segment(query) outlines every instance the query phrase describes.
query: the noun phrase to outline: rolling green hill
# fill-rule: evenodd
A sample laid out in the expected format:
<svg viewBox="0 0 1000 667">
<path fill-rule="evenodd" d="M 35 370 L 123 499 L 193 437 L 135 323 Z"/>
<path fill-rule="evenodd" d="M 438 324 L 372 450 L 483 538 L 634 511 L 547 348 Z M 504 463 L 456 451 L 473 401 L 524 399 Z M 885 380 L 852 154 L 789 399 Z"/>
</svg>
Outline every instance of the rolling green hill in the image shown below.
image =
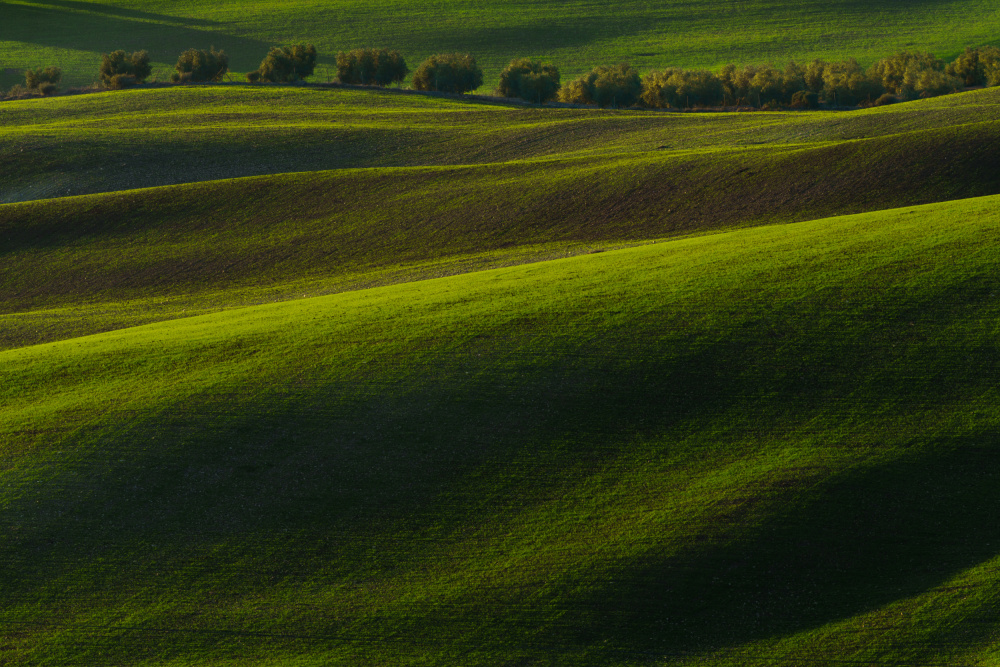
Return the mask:
<svg viewBox="0 0 1000 667">
<path fill-rule="evenodd" d="M 997 625 L 1000 491 L 997 395 L 1000 198 L 990 197 L 674 240 L 590 255 L 228 311 L 0 352 L 0 523 L 1 655 L 11 664 L 303 665 L 320 664 L 880 664 L 995 664 L 1000 642 Z"/>
<path fill-rule="evenodd" d="M 709 181 L 724 179 L 724 166 L 756 154 L 776 162 L 794 156 L 806 172 L 813 161 L 825 170 L 849 169 L 874 182 L 897 180 L 916 195 L 927 188 L 906 182 L 934 172 L 939 180 L 959 179 L 980 183 L 996 171 L 995 140 L 1000 90 L 989 89 L 854 112 L 692 113 L 599 111 L 588 109 L 546 109 L 479 104 L 400 93 L 283 87 L 199 86 L 5 102 L 0 127 L 0 159 L 8 166 L 0 174 L 0 203 L 253 175 L 350 168 L 501 164 L 514 170 L 540 169 L 539 160 L 553 165 L 598 165 L 627 157 L 635 163 L 657 167 L 686 161 L 694 171 L 718 171 Z M 956 193 L 942 183 L 941 199 L 996 192 Z M 782 180 L 790 184 L 802 178 L 795 166 Z M 884 178 L 871 178 L 873 170 L 883 170 Z"/>
<path fill-rule="evenodd" d="M 514 108 L 369 92 L 215 87 L 131 92 L 11 103 L 0 137 L 0 158 L 12 168 L 0 180 L 5 198 L 36 196 L 56 188 L 85 191 L 280 170 L 339 169 L 207 182 L 0 206 L 0 233 L 5 271 L 0 274 L 0 349 L 226 308 L 503 265 L 733 227 L 806 220 L 822 216 L 1000 193 L 1000 88 L 855 112 L 721 114 L 608 112 Z"/>
<path fill-rule="evenodd" d="M 402 50 L 412 67 L 434 52 L 467 51 L 476 54 L 486 69 L 487 88 L 495 85 L 500 70 L 512 57 L 542 57 L 558 64 L 570 76 L 596 65 L 628 60 L 642 69 L 672 66 L 716 67 L 728 62 L 784 62 L 790 59 L 855 57 L 865 63 L 906 48 L 929 50 L 940 56 L 954 56 L 966 46 L 996 44 L 1000 30 L 1000 9 L 986 0 L 875 0 L 867 3 L 854 0 L 749 0 L 734 3 L 717 0 L 628 0 L 611 4 L 575 0 L 459 1 L 378 0 L 361 4 L 344 0 L 277 2 L 258 0 L 223 0 L 207 3 L 190 0 L 103 1 L 71 0 L 6 0 L 0 4 L 0 72 L 9 70 L 0 80 L 0 88 L 14 84 L 25 68 L 52 65 L 63 66 L 69 83 L 88 84 L 95 79 L 101 53 L 117 49 L 148 49 L 156 62 L 156 75 L 165 78 L 183 49 L 217 47 L 230 52 L 234 69 L 241 72 L 256 68 L 271 44 L 312 41 L 323 56 L 318 78 L 325 79 L 337 50 L 378 45 Z"/>
<path fill-rule="evenodd" d="M 996 377 L 1000 377 L 1000 87 L 851 112 L 711 113 L 548 108 L 382 90 L 223 84 L 133 90 L 0 103 L 0 587 L 0 665 L 299 666 L 314 665 L 925 665 L 1000 666 L 1000 415 Z M 431 51 L 472 50 L 487 68 L 487 89 L 511 56 L 549 57 L 570 76 L 593 65 L 628 60 L 642 68 L 854 56 L 865 62 L 907 47 L 952 56 L 965 45 L 999 43 L 1000 9 L 982 0 L 709 1 L 344 2 L 0 0 L 0 89 L 15 83 L 27 66 L 61 65 L 70 84 L 91 82 L 102 50 L 149 48 L 162 78 L 181 49 L 214 45 L 230 52 L 236 70 L 254 68 L 271 44 L 311 40 L 320 48 L 324 81 L 335 50 L 361 46 L 399 47 L 413 66 Z"/>
</svg>

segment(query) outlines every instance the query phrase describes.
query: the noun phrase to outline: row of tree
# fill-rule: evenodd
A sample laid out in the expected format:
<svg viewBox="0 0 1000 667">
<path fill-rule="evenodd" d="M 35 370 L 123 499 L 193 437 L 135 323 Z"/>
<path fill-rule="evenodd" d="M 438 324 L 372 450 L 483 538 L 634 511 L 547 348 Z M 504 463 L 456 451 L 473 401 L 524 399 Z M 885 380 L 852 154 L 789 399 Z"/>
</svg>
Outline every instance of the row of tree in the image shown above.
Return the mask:
<svg viewBox="0 0 1000 667">
<path fill-rule="evenodd" d="M 767 108 L 815 108 L 823 104 L 831 106 L 856 106 L 862 104 L 882 104 L 903 99 L 934 96 L 954 92 L 964 87 L 1000 85 L 1000 49 L 993 47 L 966 48 L 958 58 L 948 64 L 928 53 L 904 52 L 880 60 L 868 69 L 862 68 L 854 59 L 838 62 L 815 60 L 806 64 L 790 63 L 783 68 L 753 65 L 726 65 L 718 72 L 677 68 L 647 72 L 644 76 L 627 64 L 598 67 L 563 86 L 558 86 L 558 72 L 542 76 L 556 82 L 557 93 L 547 89 L 549 98 L 565 102 L 625 107 L 639 105 L 654 108 L 681 108 L 743 105 Z M 533 74 L 530 91 L 512 89 L 513 95 L 534 101 L 542 98 Z M 508 69 L 526 71 L 524 61 L 513 61 Z"/>
<path fill-rule="evenodd" d="M 928 53 L 904 52 L 882 59 L 866 70 L 853 59 L 839 62 L 816 60 L 806 64 L 790 63 L 781 69 L 771 65 L 726 65 L 718 72 L 672 68 L 650 71 L 641 76 L 635 68 L 625 63 L 612 66 L 600 66 L 562 86 L 557 67 L 527 59 L 514 59 L 501 74 L 498 91 L 504 97 L 519 98 L 540 104 L 550 101 L 617 107 L 679 108 L 737 106 L 808 108 L 873 104 L 945 94 L 967 86 L 1000 86 L 1000 50 L 996 47 L 967 48 L 950 64 Z M 398 51 L 383 49 L 357 49 L 336 54 L 337 77 L 342 83 L 383 86 L 404 81 L 410 70 Z M 436 54 L 425 60 L 414 73 L 411 84 L 418 90 L 466 93 L 481 87 L 484 73 L 470 54 Z M 314 74 L 318 56 L 313 44 L 272 47 L 257 69 L 246 74 L 249 82 L 297 82 Z M 103 85 L 116 90 L 143 82 L 153 73 L 147 51 L 129 53 L 119 50 L 103 55 L 99 75 Z M 206 50 L 190 49 L 180 54 L 171 78 L 175 82 L 219 81 L 230 72 L 228 55 L 213 48 Z M 55 92 L 62 75 L 58 67 L 26 71 L 26 89 L 46 94 Z"/>
</svg>

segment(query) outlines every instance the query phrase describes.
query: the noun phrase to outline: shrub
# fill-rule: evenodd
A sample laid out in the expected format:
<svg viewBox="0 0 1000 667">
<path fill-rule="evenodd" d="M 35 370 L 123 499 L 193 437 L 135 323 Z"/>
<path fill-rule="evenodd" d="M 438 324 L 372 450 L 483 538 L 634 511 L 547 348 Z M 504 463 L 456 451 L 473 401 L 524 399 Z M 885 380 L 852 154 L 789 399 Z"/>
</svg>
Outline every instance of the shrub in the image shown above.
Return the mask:
<svg viewBox="0 0 1000 667">
<path fill-rule="evenodd" d="M 210 50 L 188 49 L 180 55 L 175 66 L 175 71 L 170 78 L 174 81 L 190 81 L 194 82 L 219 81 L 229 70 L 229 60 L 224 51 L 216 51 L 214 47 Z"/>
<path fill-rule="evenodd" d="M 631 106 L 638 102 L 643 91 L 641 79 L 637 71 L 626 62 L 615 66 L 598 66 L 583 76 L 571 82 L 560 90 L 560 99 L 565 102 L 591 104 L 600 106 L 625 107 Z"/>
<path fill-rule="evenodd" d="M 148 52 L 142 51 L 127 54 L 122 50 L 118 50 L 111 53 L 103 55 L 99 73 L 101 81 L 108 87 L 117 88 L 111 83 L 117 77 L 131 77 L 131 83 L 120 87 L 144 82 L 152 73 Z M 126 79 L 118 79 L 119 83 Z"/>
<path fill-rule="evenodd" d="M 257 70 L 253 70 L 255 71 L 247 72 L 245 76 L 248 82 L 253 83 L 258 83 L 261 78 L 260 72 Z"/>
<path fill-rule="evenodd" d="M 37 90 L 44 96 L 50 96 L 55 94 L 58 90 L 58 86 L 54 83 L 49 82 L 45 82 L 38 85 Z"/>
<path fill-rule="evenodd" d="M 526 59 L 515 59 L 503 70 L 500 77 L 499 92 L 503 97 L 515 97 L 540 104 L 556 98 L 560 87 L 560 75 L 558 70 L 555 66 L 541 63 Z"/>
<path fill-rule="evenodd" d="M 792 94 L 790 101 L 790 107 L 797 109 L 815 109 L 819 107 L 819 97 L 818 93 L 808 90 L 799 90 Z"/>
<path fill-rule="evenodd" d="M 32 97 L 37 95 L 38 91 L 34 91 L 29 89 L 23 85 L 19 84 L 14 84 L 7 92 L 5 96 L 8 98 L 15 98 Z"/>
<path fill-rule="evenodd" d="M 43 85 L 47 84 L 53 87 L 61 81 L 62 73 L 60 68 L 56 67 L 47 67 L 43 69 L 29 70 L 25 72 L 25 77 L 26 87 L 30 90 L 40 90 Z"/>
<path fill-rule="evenodd" d="M 349 52 L 338 52 L 336 59 L 339 79 L 342 83 L 385 86 L 395 82 L 400 82 L 404 80 L 409 71 L 406 62 L 398 51 L 391 51 L 384 49 L 356 49 Z"/>
<path fill-rule="evenodd" d="M 884 93 L 876 99 L 873 103 L 874 106 L 882 106 L 895 103 L 899 101 L 897 97 L 890 93 Z"/>
<path fill-rule="evenodd" d="M 287 47 L 272 47 L 258 69 L 260 81 L 279 82 L 293 82 L 301 80 L 313 74 L 317 58 L 317 53 L 314 45 L 304 45 L 300 44 Z"/>
<path fill-rule="evenodd" d="M 996 77 L 994 73 L 1000 73 L 1000 49 L 991 46 L 972 49 L 967 47 L 964 52 L 945 68 L 945 74 L 961 79 L 965 86 L 996 85 L 1000 82 L 1000 77 Z M 994 83 L 990 82 L 992 73 L 994 76 Z"/>
<path fill-rule="evenodd" d="M 642 79 L 642 102 L 653 108 L 662 107 L 716 106 L 722 103 L 724 90 L 722 82 L 716 74 L 701 70 L 684 70 L 676 67 L 667 70 L 648 72 Z"/>
<path fill-rule="evenodd" d="M 113 90 L 121 90 L 135 85 L 138 81 L 135 76 L 128 74 L 115 74 L 104 84 L 109 88 Z"/>
<path fill-rule="evenodd" d="M 454 93 L 465 93 L 476 89 L 482 85 L 482 71 L 471 54 L 439 54 L 431 56 L 420 65 L 413 76 L 413 85 L 417 90 L 449 92 Z"/>
</svg>

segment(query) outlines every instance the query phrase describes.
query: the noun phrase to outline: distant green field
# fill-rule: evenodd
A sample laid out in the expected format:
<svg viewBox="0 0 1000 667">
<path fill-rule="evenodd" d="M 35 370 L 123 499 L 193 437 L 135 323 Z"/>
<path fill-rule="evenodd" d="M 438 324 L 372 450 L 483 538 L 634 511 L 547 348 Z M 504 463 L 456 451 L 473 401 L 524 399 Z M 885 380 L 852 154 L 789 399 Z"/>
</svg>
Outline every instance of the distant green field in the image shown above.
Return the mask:
<svg viewBox="0 0 1000 667">
<path fill-rule="evenodd" d="M 798 162 L 779 177 L 788 184 L 822 176 L 802 173 L 818 167 L 832 183 L 849 170 L 857 181 L 879 187 L 896 185 L 917 196 L 925 194 L 943 199 L 989 194 L 998 190 L 955 192 L 956 182 L 980 183 L 996 177 L 1000 89 L 991 89 L 854 112 L 710 113 L 669 113 L 530 108 L 471 103 L 400 93 L 283 87 L 203 86 L 117 92 L 3 103 L 0 132 L 0 203 L 252 175 L 350 168 L 501 164 L 512 170 L 591 168 L 626 158 L 646 166 L 686 163 L 685 171 L 703 171 L 702 185 L 731 180 L 726 165 L 756 154 L 766 161 L 789 159 Z M 920 180 L 934 173 L 936 193 L 930 195 Z M 812 217 L 856 210 L 840 208 L 812 212 Z M 745 186 L 763 188 L 765 179 L 747 180 Z"/>
<path fill-rule="evenodd" d="M 593 255 L 237 310 L 0 352 L 0 520 L 5 536 L 0 545 L 0 635 L 5 663 L 41 665 L 144 664 L 152 665 L 505 664 L 626 665 L 993 664 L 1000 646 L 996 609 L 1000 599 L 1000 463 L 997 324 L 1000 313 L 1000 198 L 991 197 L 670 241 Z"/>
<path fill-rule="evenodd" d="M 434 52 L 465 51 L 474 53 L 486 68 L 486 88 L 495 86 L 500 69 L 513 57 L 541 57 L 560 65 L 565 75 L 574 75 L 595 65 L 629 61 L 642 69 L 672 66 L 716 67 L 727 62 L 784 62 L 790 59 L 855 57 L 864 64 L 899 50 L 917 48 L 950 58 L 967 46 L 999 43 L 1000 7 L 985 0 L 872 0 L 788 0 L 725 2 L 718 0 L 627 0 L 615 3 L 597 3 L 584 0 L 443 0 L 431 4 L 412 0 L 377 0 L 360 4 L 343 0 L 276 2 L 257 0 L 222 0 L 212 3 L 178 0 L 92 2 L 85 0 L 6 0 L 0 4 L 0 73 L 0 88 L 11 86 L 26 67 L 62 65 L 71 84 L 87 84 L 94 80 L 101 53 L 117 49 L 148 49 L 156 62 L 156 75 L 165 79 L 182 49 L 215 46 L 231 54 L 233 68 L 241 73 L 255 68 L 272 44 L 310 42 L 319 48 L 322 64 L 316 78 L 327 79 L 336 51 L 365 46 L 399 48 L 413 66 Z"/>
</svg>

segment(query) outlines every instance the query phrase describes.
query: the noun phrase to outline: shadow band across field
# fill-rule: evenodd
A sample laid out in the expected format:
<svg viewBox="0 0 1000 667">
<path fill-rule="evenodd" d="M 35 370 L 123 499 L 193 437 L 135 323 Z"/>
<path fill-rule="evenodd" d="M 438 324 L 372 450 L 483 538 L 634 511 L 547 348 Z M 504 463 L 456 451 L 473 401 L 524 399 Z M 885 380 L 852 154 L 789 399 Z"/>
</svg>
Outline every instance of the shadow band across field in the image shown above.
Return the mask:
<svg viewBox="0 0 1000 667">
<path fill-rule="evenodd" d="M 97 79 L 100 54 L 122 49 L 129 51 L 147 50 L 153 62 L 174 63 L 180 52 L 187 48 L 207 49 L 211 46 L 226 51 L 231 57 L 231 66 L 236 71 L 254 69 L 272 45 L 259 40 L 221 32 L 215 22 L 169 16 L 93 3 L 48 1 L 29 4 L 3 3 L 3 19 L 0 23 L 0 42 L 15 42 L 35 44 L 41 47 L 67 49 L 94 53 L 93 80 Z M 23 70 L 31 63 L 11 63 L 7 65 Z"/>
<path fill-rule="evenodd" d="M 23 602 L 75 580 L 79 597 L 96 609 L 122 598 L 149 605 L 165 586 L 180 596 L 175 609 L 213 605 L 214 587 L 225 581 L 224 611 L 194 620 L 170 609 L 125 633 L 79 649 L 80 656 L 180 655 L 192 646 L 234 652 L 234 639 L 283 642 L 298 651 L 311 642 L 405 643 L 419 629 L 423 641 L 544 657 L 589 647 L 609 659 L 698 652 L 818 627 L 930 589 L 962 570 L 1000 553 L 1000 530 L 992 520 L 1000 509 L 1000 443 L 989 423 L 956 438 L 894 427 L 921 413 L 931 395 L 942 410 L 990 392 L 1000 367 L 996 343 L 946 345 L 949 327 L 990 317 L 999 284 L 994 261 L 969 279 L 952 278 L 913 297 L 912 287 L 897 281 L 870 304 L 873 317 L 850 311 L 837 284 L 789 305 L 744 295 L 746 309 L 721 326 L 685 326 L 662 304 L 623 320 L 607 301 L 588 314 L 535 316 L 491 336 L 489 323 L 470 322 L 460 345 L 444 331 L 418 345 L 420 363 L 402 366 L 405 350 L 388 341 L 353 344 L 376 363 L 346 374 L 292 363 L 273 372 L 288 379 L 248 395 L 238 383 L 213 387 L 125 422 L 113 411 L 58 445 L 88 456 L 34 484 L 4 510 L 8 517 L 31 517 L 2 548 L 2 585 L 10 600 Z M 862 455 L 817 481 L 773 488 L 759 524 L 699 528 L 719 537 L 664 555 L 653 532 L 638 553 L 579 554 L 558 571 L 538 573 L 549 582 L 542 594 L 506 588 L 504 581 L 471 581 L 437 605 L 434 586 L 411 603 L 391 601 L 371 618 L 303 608 L 281 621 L 262 611 L 269 634 L 253 636 L 235 602 L 263 595 L 274 585 L 334 584 L 382 572 L 424 572 L 432 583 L 451 547 L 584 484 L 620 457 L 631 454 L 692 460 L 760 454 L 786 430 L 817 419 L 832 433 L 847 418 L 867 442 L 829 442 L 826 448 L 857 447 Z M 54 627 L 72 626 L 71 600 L 44 595 Z M 592 326 L 592 343 L 571 342 L 566 326 Z M 186 564 L 200 553 L 205 561 L 192 570 Z M 244 349 L 239 340 L 229 340 L 233 355 Z M 139 557 L 155 543 L 155 560 Z M 823 462 L 823 445 L 808 455 Z"/>
</svg>

